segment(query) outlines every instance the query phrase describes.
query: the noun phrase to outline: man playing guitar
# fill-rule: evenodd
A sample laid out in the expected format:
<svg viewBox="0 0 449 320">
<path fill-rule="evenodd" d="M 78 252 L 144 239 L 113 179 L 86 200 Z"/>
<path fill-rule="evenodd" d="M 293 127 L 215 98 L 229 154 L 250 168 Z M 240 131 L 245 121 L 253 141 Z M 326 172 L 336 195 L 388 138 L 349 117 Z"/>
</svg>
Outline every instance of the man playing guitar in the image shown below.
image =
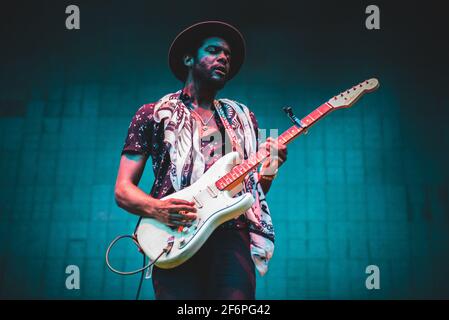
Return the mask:
<svg viewBox="0 0 449 320">
<path fill-rule="evenodd" d="M 169 52 L 169 62 L 172 72 L 184 85 L 182 90 L 168 94 L 155 103 L 144 104 L 136 113 L 131 122 L 123 150 L 115 188 L 115 197 L 118 205 L 129 212 L 144 217 L 150 217 L 174 228 L 189 226 L 196 218 L 196 207 L 194 202 L 174 198 L 160 199 L 189 186 L 205 173 L 216 161 L 230 151 L 239 151 L 242 159 L 246 159 L 260 148 L 268 148 L 270 155 L 259 168 L 245 178 L 243 192 L 251 192 L 256 200 L 250 209 L 238 217 L 220 225 L 195 255 L 183 264 L 171 269 L 154 268 L 152 276 L 156 299 L 255 299 L 255 269 L 264 274 L 274 250 L 274 232 L 265 195 L 269 190 L 278 168 L 286 161 L 287 151 L 286 146 L 269 137 L 263 145 L 258 145 L 258 126 L 255 115 L 243 104 L 227 99 L 216 99 L 217 93 L 237 74 L 245 59 L 245 42 L 239 31 L 229 24 L 217 21 L 206 21 L 194 25 L 181 32 L 172 43 Z M 137 187 L 149 157 L 151 157 L 155 179 L 149 195 Z"/>
</svg>

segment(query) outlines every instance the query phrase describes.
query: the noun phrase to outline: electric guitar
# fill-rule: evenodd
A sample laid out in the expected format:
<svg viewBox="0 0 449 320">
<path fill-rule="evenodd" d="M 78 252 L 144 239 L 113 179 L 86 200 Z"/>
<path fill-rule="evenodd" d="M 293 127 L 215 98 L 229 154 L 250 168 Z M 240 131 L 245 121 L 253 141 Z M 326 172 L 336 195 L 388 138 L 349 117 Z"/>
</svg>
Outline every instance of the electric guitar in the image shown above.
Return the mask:
<svg viewBox="0 0 449 320">
<path fill-rule="evenodd" d="M 223 223 L 237 217 L 250 208 L 255 200 L 250 193 L 234 196 L 243 189 L 243 180 L 246 175 L 270 155 L 268 150 L 260 150 L 242 162 L 237 152 L 228 153 L 217 161 L 201 178 L 191 185 L 162 199 L 175 198 L 194 202 L 197 210 L 197 218 L 192 222 L 191 226 L 175 229 L 155 219 L 143 217 L 137 229 L 136 235 L 139 245 L 150 261 L 154 261 L 158 267 L 166 269 L 178 266 L 193 256 L 201 247 L 216 228 Z M 294 116 L 290 108 L 284 109 L 295 124 L 278 137 L 279 142 L 287 144 L 305 132 L 320 119 L 336 109 L 351 107 L 363 94 L 373 91 L 379 87 L 378 79 L 372 78 L 361 83 L 335 96 L 317 108 L 307 116 L 300 120 Z"/>
</svg>

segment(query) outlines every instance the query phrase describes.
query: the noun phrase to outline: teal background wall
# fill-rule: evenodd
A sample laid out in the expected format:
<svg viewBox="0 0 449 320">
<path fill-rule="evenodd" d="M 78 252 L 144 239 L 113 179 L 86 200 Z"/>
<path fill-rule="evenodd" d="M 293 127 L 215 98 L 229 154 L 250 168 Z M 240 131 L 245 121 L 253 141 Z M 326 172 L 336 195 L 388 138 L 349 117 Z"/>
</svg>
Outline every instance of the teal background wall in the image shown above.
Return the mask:
<svg viewBox="0 0 449 320">
<path fill-rule="evenodd" d="M 344 1 L 337 7 L 330 2 L 260 2 L 257 6 L 236 2 L 153 3 L 149 1 L 95 1 L 59 2 L 33 1 L 2 9 L 2 38 L 0 96 L 0 296 L 5 299 L 134 299 L 139 276 L 122 277 L 109 272 L 104 263 L 105 248 L 116 235 L 132 232 L 137 218 L 115 206 L 113 191 L 121 150 L 129 123 L 134 113 L 142 104 L 155 101 L 165 93 L 179 89 L 180 85 L 167 69 L 166 56 L 169 44 L 178 31 L 194 22 L 207 19 L 225 20 L 239 27 L 247 39 L 247 61 L 240 73 L 219 95 L 243 101 L 255 112 L 261 128 L 283 130 L 291 126 L 281 107 L 291 105 L 298 116 L 304 116 L 337 93 L 367 78 L 378 77 L 382 86 L 377 92 L 367 95 L 351 109 L 336 111 L 289 146 L 289 157 L 268 195 L 277 235 L 275 252 L 267 276 L 257 279 L 257 299 L 370 299 L 449 298 L 449 213 L 447 101 L 444 97 L 447 80 L 446 45 L 442 33 L 444 21 L 441 10 L 430 0 L 429 5 L 377 3 L 381 10 L 381 31 L 367 31 L 364 26 L 366 6 L 371 3 Z M 112 256 L 113 264 L 130 270 L 141 265 L 141 257 L 131 244 L 118 245 Z M 81 11 L 81 31 L 65 30 L 65 6 L 78 3 Z M 66 265 L 78 265 L 81 272 L 81 290 L 66 290 Z M 380 267 L 381 290 L 367 290 L 365 268 L 373 264 Z M 151 170 L 146 169 L 140 187 L 149 192 L 153 179 Z M 150 280 L 144 282 L 142 298 L 154 299 Z"/>
</svg>

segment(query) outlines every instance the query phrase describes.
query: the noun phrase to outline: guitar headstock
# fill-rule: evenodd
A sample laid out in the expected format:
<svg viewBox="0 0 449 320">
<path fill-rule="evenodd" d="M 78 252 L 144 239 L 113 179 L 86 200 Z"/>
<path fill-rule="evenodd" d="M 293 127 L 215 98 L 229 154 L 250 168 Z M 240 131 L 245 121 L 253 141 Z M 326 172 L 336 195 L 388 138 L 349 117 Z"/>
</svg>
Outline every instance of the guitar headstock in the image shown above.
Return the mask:
<svg viewBox="0 0 449 320">
<path fill-rule="evenodd" d="M 364 94 L 376 90 L 379 86 L 379 82 L 376 78 L 372 78 L 362 82 L 355 86 L 335 96 L 327 102 L 335 109 L 340 108 L 346 108 L 350 107 Z"/>
</svg>

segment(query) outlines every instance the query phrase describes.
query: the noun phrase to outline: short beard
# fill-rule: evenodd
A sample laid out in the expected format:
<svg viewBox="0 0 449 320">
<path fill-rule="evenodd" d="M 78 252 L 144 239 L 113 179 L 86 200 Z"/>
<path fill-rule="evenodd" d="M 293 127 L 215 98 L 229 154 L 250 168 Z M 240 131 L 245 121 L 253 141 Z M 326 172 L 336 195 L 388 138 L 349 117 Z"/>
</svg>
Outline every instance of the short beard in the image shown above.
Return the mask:
<svg viewBox="0 0 449 320">
<path fill-rule="evenodd" d="M 218 80 L 208 78 L 210 79 L 204 79 L 203 84 L 204 87 L 208 89 L 219 91 L 219 90 L 223 89 L 226 83 L 226 79 L 225 78 Z"/>
<path fill-rule="evenodd" d="M 193 76 L 201 85 L 201 87 L 206 88 L 204 89 L 218 91 L 224 88 L 225 85 L 227 81 L 227 77 L 225 77 L 221 79 L 213 79 L 210 77 L 204 75 L 204 73 L 197 71 L 199 70 L 193 69 Z"/>
</svg>

